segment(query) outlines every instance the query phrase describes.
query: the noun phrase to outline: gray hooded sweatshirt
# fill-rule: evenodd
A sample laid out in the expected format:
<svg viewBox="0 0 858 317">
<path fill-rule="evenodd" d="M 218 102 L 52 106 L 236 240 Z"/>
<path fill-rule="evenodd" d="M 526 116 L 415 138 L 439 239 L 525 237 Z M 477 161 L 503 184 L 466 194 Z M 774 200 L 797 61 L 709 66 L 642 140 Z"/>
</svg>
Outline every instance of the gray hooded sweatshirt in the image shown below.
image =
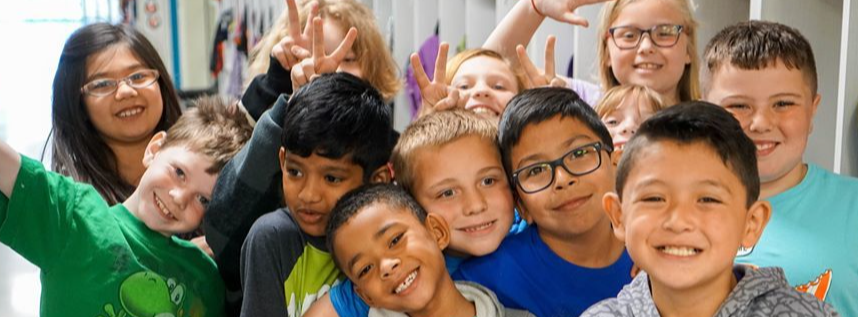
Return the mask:
<svg viewBox="0 0 858 317">
<path fill-rule="evenodd" d="M 455 284 L 460 293 L 468 300 L 475 303 L 476 317 L 536 317 L 528 312 L 520 310 L 507 309 L 502 306 L 494 293 L 490 290 L 476 283 L 461 281 L 456 281 Z M 371 308 L 368 315 L 370 317 L 406 317 L 407 315 L 403 313 L 390 311 L 382 309 Z"/>
<path fill-rule="evenodd" d="M 811 295 L 796 291 L 787 283 L 782 269 L 777 267 L 770 267 L 755 269 L 749 266 L 737 265 L 732 269 L 739 282 L 713 317 L 743 317 L 784 316 L 795 317 L 840 316 L 837 312 L 830 306 L 818 300 Z M 631 283 L 623 288 L 616 298 L 606 299 L 592 306 L 581 315 L 585 317 L 628 316 L 643 317 L 661 317 L 653 301 L 649 285 L 649 279 L 646 273 L 642 272 Z"/>
</svg>

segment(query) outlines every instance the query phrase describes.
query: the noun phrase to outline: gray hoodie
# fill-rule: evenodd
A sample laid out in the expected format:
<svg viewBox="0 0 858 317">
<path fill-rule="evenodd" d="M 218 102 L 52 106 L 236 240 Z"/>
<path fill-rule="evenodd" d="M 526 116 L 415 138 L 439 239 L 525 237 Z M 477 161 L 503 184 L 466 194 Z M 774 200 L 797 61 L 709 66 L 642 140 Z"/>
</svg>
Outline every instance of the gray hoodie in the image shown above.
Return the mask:
<svg viewBox="0 0 858 317">
<path fill-rule="evenodd" d="M 756 269 L 746 265 L 737 265 L 732 269 L 739 282 L 713 317 L 740 317 L 784 316 L 795 317 L 840 316 L 833 308 L 810 295 L 796 291 L 787 283 L 782 269 L 777 267 L 769 267 Z M 582 314 L 582 317 L 630 316 L 641 317 L 659 317 L 660 315 L 653 301 L 649 285 L 649 279 L 646 273 L 642 272 L 631 283 L 622 289 L 616 298 L 606 299 L 592 306 Z"/>
<path fill-rule="evenodd" d="M 528 312 L 519 310 L 507 309 L 502 306 L 494 293 L 490 290 L 476 283 L 461 281 L 456 281 L 455 284 L 460 293 L 468 300 L 474 302 L 476 311 L 476 317 L 536 317 Z M 408 315 L 403 313 L 390 311 L 382 309 L 371 308 L 368 317 L 404 317 Z"/>
</svg>

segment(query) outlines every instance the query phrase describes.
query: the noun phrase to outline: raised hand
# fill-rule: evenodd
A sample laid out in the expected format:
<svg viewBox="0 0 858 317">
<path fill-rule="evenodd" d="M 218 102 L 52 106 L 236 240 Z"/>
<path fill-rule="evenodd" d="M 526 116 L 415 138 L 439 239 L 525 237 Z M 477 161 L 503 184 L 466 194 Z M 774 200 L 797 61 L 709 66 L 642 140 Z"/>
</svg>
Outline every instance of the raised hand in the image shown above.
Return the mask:
<svg viewBox="0 0 858 317">
<path fill-rule="evenodd" d="M 446 66 L 449 44 L 443 41 L 439 47 L 439 51 L 435 63 L 434 79 L 430 81 L 423 67 L 418 55 L 414 53 L 410 56 L 411 64 L 421 95 L 422 103 L 418 115 L 420 117 L 436 111 L 440 111 L 455 108 L 459 101 L 459 91 L 446 84 Z"/>
<path fill-rule="evenodd" d="M 540 71 L 530 59 L 527 54 L 524 46 L 519 45 L 515 48 L 520 62 L 525 71 L 527 82 L 525 83 L 528 88 L 545 87 L 545 86 L 556 87 L 565 87 L 567 82 L 556 76 L 555 69 L 555 49 L 556 37 L 553 35 L 549 35 L 546 42 L 545 52 L 544 69 Z"/>
<path fill-rule="evenodd" d="M 295 0 L 286 0 L 288 11 L 288 35 L 281 39 L 272 49 L 271 54 L 280 64 L 285 69 L 291 69 L 301 61 L 296 55 L 292 53 L 292 47 L 297 46 L 309 50 L 312 43 L 312 28 L 309 22 L 305 25 L 302 33 L 298 9 Z M 318 13 L 318 5 L 315 1 L 311 3 L 311 10 L 307 21 L 312 21 Z"/>
<path fill-rule="evenodd" d="M 548 17 L 558 21 L 580 26 L 587 27 L 589 24 L 587 20 L 575 14 L 574 12 L 577 8 L 585 5 L 609 1 L 607 0 L 533 0 L 539 12 Z"/>
<path fill-rule="evenodd" d="M 358 33 L 357 28 L 351 27 L 337 48 L 329 55 L 325 53 L 323 20 L 316 16 L 312 21 L 311 38 L 312 36 L 312 54 L 302 47 L 296 46 L 291 47 L 293 54 L 301 60 L 296 66 L 292 68 L 291 74 L 293 85 L 293 91 L 308 83 L 318 76 L 322 74 L 335 72 L 347 55 L 353 45 Z"/>
</svg>

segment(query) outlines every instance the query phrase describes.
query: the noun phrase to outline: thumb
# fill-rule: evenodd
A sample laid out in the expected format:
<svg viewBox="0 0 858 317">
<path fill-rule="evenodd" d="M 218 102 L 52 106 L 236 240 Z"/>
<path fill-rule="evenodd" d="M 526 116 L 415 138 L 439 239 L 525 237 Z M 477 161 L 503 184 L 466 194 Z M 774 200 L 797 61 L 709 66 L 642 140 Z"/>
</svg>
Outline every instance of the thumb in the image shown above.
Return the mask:
<svg viewBox="0 0 858 317">
<path fill-rule="evenodd" d="M 574 25 L 578 25 L 583 27 L 587 27 L 589 26 L 589 22 L 584 18 L 577 15 L 574 12 L 571 11 L 563 13 L 560 20 L 563 22 Z"/>
</svg>

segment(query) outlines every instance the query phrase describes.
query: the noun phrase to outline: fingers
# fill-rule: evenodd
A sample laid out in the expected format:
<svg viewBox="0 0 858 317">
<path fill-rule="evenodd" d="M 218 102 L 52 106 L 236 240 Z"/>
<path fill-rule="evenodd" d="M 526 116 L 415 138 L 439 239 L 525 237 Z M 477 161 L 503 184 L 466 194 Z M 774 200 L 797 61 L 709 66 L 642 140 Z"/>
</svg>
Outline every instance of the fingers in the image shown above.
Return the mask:
<svg viewBox="0 0 858 317">
<path fill-rule="evenodd" d="M 541 75 L 536 67 L 530 59 L 527 54 L 525 49 L 523 45 L 518 45 L 516 48 L 516 52 L 520 63 L 524 69 L 528 83 L 527 86 L 531 88 L 543 85 L 538 79 L 541 78 Z"/>
<path fill-rule="evenodd" d="M 273 48 L 271 54 L 278 62 L 284 69 L 290 69 L 299 61 L 292 52 L 292 47 L 295 45 L 294 42 L 290 36 L 286 36 Z"/>
<path fill-rule="evenodd" d="M 448 96 L 437 103 L 434 110 L 440 111 L 452 109 L 456 108 L 459 102 L 459 93 L 458 89 L 450 89 L 448 92 Z"/>
<path fill-rule="evenodd" d="M 294 56 L 296 57 L 297 61 L 300 61 L 312 57 L 312 54 L 306 49 L 296 45 L 291 47 L 291 51 Z"/>
<path fill-rule="evenodd" d="M 351 27 L 343 40 L 330 56 L 337 64 L 341 63 L 347 54 L 351 49 L 356 39 L 358 32 L 356 28 Z"/>
<path fill-rule="evenodd" d="M 550 81 L 555 77 L 555 51 L 556 37 L 553 35 L 549 35 L 546 42 L 545 53 L 544 68 L 545 78 Z"/>
<path fill-rule="evenodd" d="M 319 59 L 325 57 L 324 38 L 324 33 L 323 22 L 321 18 L 317 17 L 312 20 L 312 54 L 313 58 Z"/>
<path fill-rule="evenodd" d="M 440 83 L 446 83 L 446 69 L 447 57 L 449 48 L 449 44 L 445 42 L 442 42 L 439 47 L 439 51 L 435 63 L 435 69 L 433 82 Z"/>
<path fill-rule="evenodd" d="M 297 91 L 301 87 L 309 83 L 311 79 L 315 74 L 313 60 L 311 59 L 303 59 L 300 63 L 296 65 L 292 68 L 291 75 L 293 87 L 293 91 Z"/>
<path fill-rule="evenodd" d="M 289 36 L 293 38 L 299 38 L 301 34 L 300 30 L 301 26 L 300 23 L 300 19 L 297 6 L 295 0 L 286 0 L 287 7 L 288 13 L 288 20 L 289 24 L 288 31 Z"/>
<path fill-rule="evenodd" d="M 419 57 L 417 53 L 412 53 L 410 57 L 411 65 L 414 75 L 415 79 L 417 82 L 418 86 L 421 91 L 425 89 L 426 87 L 430 85 L 430 81 L 424 69 Z"/>
<path fill-rule="evenodd" d="M 304 25 L 304 29 L 302 34 L 304 41 L 303 43 L 298 43 L 308 49 L 307 44 L 310 44 L 310 40 L 312 37 L 312 30 L 313 32 L 312 23 L 318 14 L 319 7 L 317 2 L 313 1 L 311 4 L 311 8 L 310 12 L 308 16 L 306 25 Z"/>
</svg>

